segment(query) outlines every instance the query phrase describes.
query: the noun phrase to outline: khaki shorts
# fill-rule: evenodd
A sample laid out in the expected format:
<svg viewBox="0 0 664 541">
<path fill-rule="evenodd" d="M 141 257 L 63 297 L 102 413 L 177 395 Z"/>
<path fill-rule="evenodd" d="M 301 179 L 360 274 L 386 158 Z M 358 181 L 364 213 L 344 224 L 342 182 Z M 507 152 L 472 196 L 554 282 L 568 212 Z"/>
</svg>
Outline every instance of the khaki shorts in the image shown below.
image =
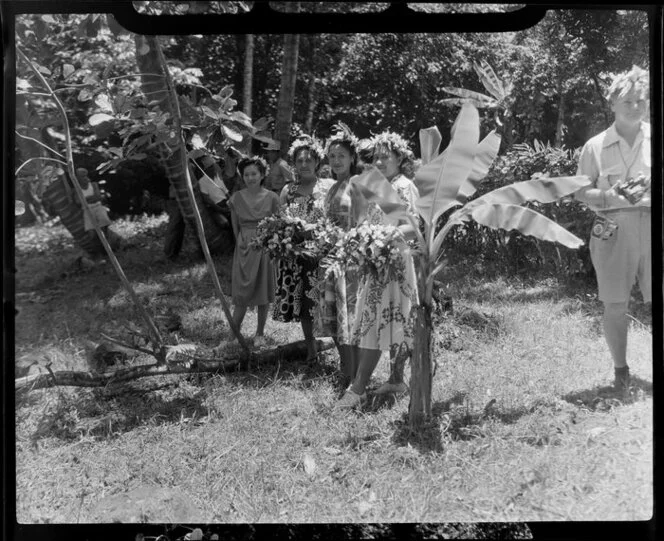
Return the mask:
<svg viewBox="0 0 664 541">
<path fill-rule="evenodd" d="M 603 240 L 591 235 L 590 246 L 590 253 L 597 277 L 599 293 L 599 299 L 605 303 L 619 303 L 628 302 L 636 277 L 645 302 L 651 302 L 652 297 L 651 238 L 651 216 L 650 207 L 641 209 L 634 209 L 602 212 L 602 215 L 618 223 L 618 229 L 610 238 Z"/>
</svg>

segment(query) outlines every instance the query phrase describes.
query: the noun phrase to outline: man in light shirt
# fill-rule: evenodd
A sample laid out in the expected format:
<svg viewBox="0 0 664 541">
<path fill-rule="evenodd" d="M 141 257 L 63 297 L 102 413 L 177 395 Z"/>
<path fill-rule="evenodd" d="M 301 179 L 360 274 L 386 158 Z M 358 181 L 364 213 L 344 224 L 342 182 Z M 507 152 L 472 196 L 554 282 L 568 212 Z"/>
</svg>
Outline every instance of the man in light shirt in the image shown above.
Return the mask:
<svg viewBox="0 0 664 541">
<path fill-rule="evenodd" d="M 589 176 L 593 183 L 577 192 L 576 197 L 597 214 L 591 233 L 590 248 L 592 262 L 596 272 L 600 299 L 604 305 L 603 327 L 606 340 L 613 359 L 615 375 L 614 386 L 620 390 L 629 387 L 629 369 L 626 358 L 628 326 L 627 310 L 632 288 L 636 278 L 646 303 L 652 300 L 651 253 L 651 201 L 650 186 L 651 162 L 650 124 L 644 120 L 648 110 L 649 77 L 646 71 L 634 66 L 629 72 L 621 73 L 614 78 L 607 95 L 614 117 L 614 123 L 607 129 L 589 140 L 582 149 L 577 174 Z"/>
</svg>

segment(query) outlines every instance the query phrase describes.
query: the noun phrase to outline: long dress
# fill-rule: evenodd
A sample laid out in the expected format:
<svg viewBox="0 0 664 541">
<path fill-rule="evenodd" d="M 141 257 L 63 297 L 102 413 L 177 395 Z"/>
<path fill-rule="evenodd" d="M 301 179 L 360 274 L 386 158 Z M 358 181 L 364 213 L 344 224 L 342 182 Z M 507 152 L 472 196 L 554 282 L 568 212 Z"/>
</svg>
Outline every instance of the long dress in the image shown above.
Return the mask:
<svg viewBox="0 0 664 541">
<path fill-rule="evenodd" d="M 349 344 L 354 321 L 359 277 L 356 271 L 348 268 L 344 273 L 332 272 L 325 277 L 325 270 L 320 270 L 319 283 L 319 303 L 314 326 L 314 333 L 318 336 L 334 336 L 340 344 Z M 358 206 L 355 192 L 352 185 L 348 180 L 334 182 L 327 195 L 324 207 L 326 216 L 336 225 L 346 231 L 356 226 L 358 221 Z"/>
<path fill-rule="evenodd" d="M 284 322 L 301 321 L 301 319 L 314 319 L 316 308 L 318 304 L 318 269 L 319 265 L 317 261 L 279 259 L 276 265 L 277 269 L 276 288 L 273 316 L 274 320 Z M 330 179 L 318 179 L 311 195 L 303 196 L 296 192 L 300 185 L 295 182 L 285 186 L 286 196 L 286 207 L 296 215 L 308 221 L 312 221 L 317 210 L 321 215 L 324 200 L 328 190 L 334 181 Z"/>
<path fill-rule="evenodd" d="M 401 348 L 411 351 L 413 342 L 412 309 L 418 302 L 416 277 L 413 259 L 408 245 L 404 242 L 400 249 L 405 265 L 402 273 L 386 284 L 380 282 L 370 276 L 363 276 L 360 281 L 357 296 L 356 312 L 351 333 L 351 343 L 362 348 L 394 352 Z M 407 206 L 409 211 L 415 215 L 415 202 L 419 195 L 416 186 L 402 174 L 392 180 L 392 185 Z M 385 214 L 372 201 L 368 213 L 370 223 L 385 225 L 389 223 Z"/>
<path fill-rule="evenodd" d="M 279 197 L 271 191 L 264 189 L 256 196 L 249 193 L 246 188 L 237 192 L 230 197 L 228 204 L 235 218 L 238 229 L 232 268 L 232 299 L 235 304 L 251 307 L 269 304 L 274 300 L 274 294 L 275 286 L 273 265 L 268 255 L 261 251 L 250 247 L 249 243 L 256 234 L 257 225 L 263 218 L 277 213 L 279 208 Z"/>
</svg>

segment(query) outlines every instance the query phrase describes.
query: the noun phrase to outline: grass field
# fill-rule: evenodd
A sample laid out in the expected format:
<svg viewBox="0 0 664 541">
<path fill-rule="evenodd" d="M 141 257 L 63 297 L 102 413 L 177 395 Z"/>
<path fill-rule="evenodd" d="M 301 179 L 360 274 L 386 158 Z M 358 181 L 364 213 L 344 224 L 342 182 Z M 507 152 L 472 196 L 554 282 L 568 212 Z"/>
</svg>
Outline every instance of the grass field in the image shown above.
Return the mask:
<svg viewBox="0 0 664 541">
<path fill-rule="evenodd" d="M 131 383 L 95 389 L 62 387 L 32 391 L 16 399 L 17 512 L 19 523 L 143 521 L 157 522 L 419 522 L 648 520 L 653 511 L 652 324 L 649 310 L 635 295 L 631 307 L 629 359 L 634 381 L 630 392 L 618 394 L 611 389 L 613 369 L 601 331 L 601 307 L 592 282 L 565 283 L 550 277 L 484 276 L 460 266 L 447 279 L 455 313 L 437 318 L 433 418 L 421 433 L 412 433 L 406 424 L 408 396 L 393 400 L 373 398 L 360 413 L 341 414 L 333 410 L 337 353 L 328 351 L 317 365 L 285 360 L 281 364 L 253 367 L 251 371 L 199 376 L 145 378 Z M 50 359 L 52 370 L 87 370 L 86 356 L 101 332 L 121 337 L 124 323 L 142 324 L 109 264 L 83 270 L 74 263 L 78 254 L 63 228 L 35 226 L 16 231 L 16 361 Z M 206 355 L 228 329 L 203 263 L 192 260 L 187 247 L 178 264 L 160 259 L 165 217 L 131 222 L 119 220 L 114 227 L 128 239 L 129 246 L 117 256 L 151 314 L 172 310 L 183 318 L 178 340 L 197 344 Z M 267 321 L 270 346 L 302 339 L 299 325 Z M 168 499 L 168 505 L 127 504 L 127 494 L 141 491 Z M 386 378 L 388 366 L 383 358 L 369 389 L 374 389 Z M 215 259 L 227 292 L 229 258 Z M 244 334 L 253 333 L 256 313 L 247 314 Z"/>
</svg>

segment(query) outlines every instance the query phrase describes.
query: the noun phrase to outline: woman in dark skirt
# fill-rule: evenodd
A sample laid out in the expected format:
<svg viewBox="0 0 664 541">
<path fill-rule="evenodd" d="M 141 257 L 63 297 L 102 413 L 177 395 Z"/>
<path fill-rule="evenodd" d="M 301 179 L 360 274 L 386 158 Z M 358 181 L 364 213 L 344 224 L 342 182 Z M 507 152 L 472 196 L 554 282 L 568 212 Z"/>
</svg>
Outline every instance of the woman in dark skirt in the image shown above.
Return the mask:
<svg viewBox="0 0 664 541">
<path fill-rule="evenodd" d="M 317 293 L 318 262 L 300 258 L 293 261 L 282 259 L 278 261 L 275 299 L 273 313 L 273 320 L 285 322 L 297 321 L 301 323 L 304 337 L 307 347 L 307 361 L 316 359 L 317 353 L 313 329 L 313 316 L 318 302 Z M 323 205 L 327 192 L 334 181 L 330 179 L 318 179 L 317 172 L 324 154 L 320 145 L 313 137 L 303 136 L 294 141 L 289 150 L 288 157 L 295 170 L 295 181 L 285 186 L 281 192 L 280 199 L 282 207 L 287 208 L 291 215 L 300 217 L 312 223 L 323 216 Z"/>
</svg>

